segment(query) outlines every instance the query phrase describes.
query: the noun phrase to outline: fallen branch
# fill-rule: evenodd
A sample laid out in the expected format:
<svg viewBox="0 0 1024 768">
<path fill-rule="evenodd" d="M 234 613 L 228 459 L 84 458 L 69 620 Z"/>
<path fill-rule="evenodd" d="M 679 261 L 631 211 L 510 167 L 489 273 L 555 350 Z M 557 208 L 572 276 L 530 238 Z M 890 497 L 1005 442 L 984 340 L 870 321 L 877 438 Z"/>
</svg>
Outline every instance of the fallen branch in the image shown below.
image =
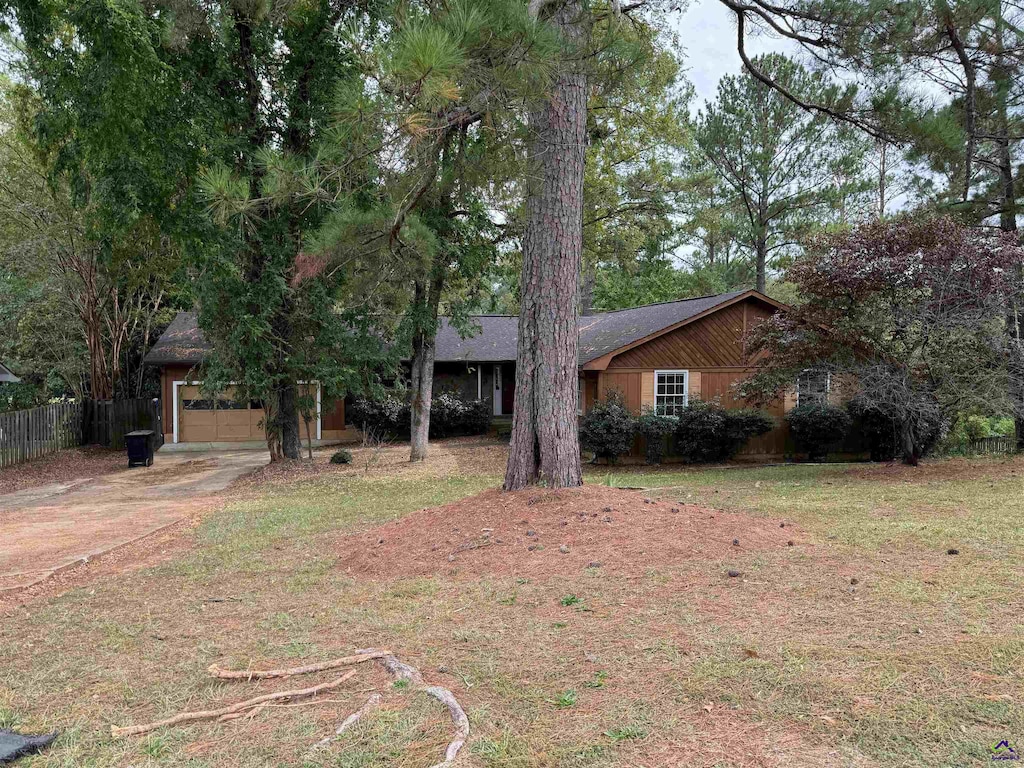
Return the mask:
<svg viewBox="0 0 1024 768">
<path fill-rule="evenodd" d="M 332 734 L 322 739 L 311 747 L 309 751 L 311 752 L 324 747 L 330 744 L 369 713 L 376 709 L 380 705 L 382 698 L 380 694 L 374 693 L 369 697 L 364 705 L 358 710 L 349 715 L 338 727 Z"/>
<path fill-rule="evenodd" d="M 265 679 L 285 677 L 320 672 L 357 664 L 367 661 L 382 658 L 391 654 L 390 650 L 375 650 L 367 653 L 358 653 L 354 655 L 300 667 L 271 670 L 228 670 L 220 668 L 217 664 L 211 665 L 208 669 L 209 674 L 218 679 L 240 680 Z"/>
<path fill-rule="evenodd" d="M 265 709 L 267 708 L 268 704 L 264 703 L 253 708 L 247 711 L 236 712 L 220 716 L 217 720 L 218 723 L 228 722 L 233 720 L 245 718 L 252 719 Z"/>
<path fill-rule="evenodd" d="M 452 692 L 440 686 L 427 686 L 418 669 L 400 661 L 392 653 L 380 656 L 379 661 L 388 673 L 397 679 L 407 681 L 413 689 L 422 691 L 446 706 L 456 730 L 455 738 L 450 741 L 446 749 L 444 760 L 431 768 L 448 768 L 455 760 L 459 752 L 468 739 L 470 732 L 470 724 L 467 715 Z M 376 649 L 362 649 L 357 653 L 377 653 Z"/>
<path fill-rule="evenodd" d="M 266 694 L 215 710 L 180 713 L 170 718 L 146 724 L 123 727 L 111 726 L 111 733 L 114 738 L 118 738 L 143 734 L 164 727 L 168 727 L 192 722 L 217 719 L 256 707 L 266 702 L 286 699 L 292 700 L 314 696 L 321 692 L 338 688 L 356 674 L 356 670 L 351 670 L 335 680 L 303 689 L 297 689 Z"/>
</svg>

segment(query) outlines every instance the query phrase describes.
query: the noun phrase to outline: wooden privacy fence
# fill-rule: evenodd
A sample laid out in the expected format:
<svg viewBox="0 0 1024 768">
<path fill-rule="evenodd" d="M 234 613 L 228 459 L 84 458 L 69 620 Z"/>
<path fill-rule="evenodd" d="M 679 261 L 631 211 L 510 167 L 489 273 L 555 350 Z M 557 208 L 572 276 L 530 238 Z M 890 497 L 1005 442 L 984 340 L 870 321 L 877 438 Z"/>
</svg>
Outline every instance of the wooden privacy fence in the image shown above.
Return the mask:
<svg viewBox="0 0 1024 768">
<path fill-rule="evenodd" d="M 128 432 L 141 429 L 150 429 L 156 432 L 157 447 L 162 444 L 162 430 L 160 422 L 159 400 L 140 398 L 130 400 L 102 401 L 88 400 L 84 402 L 83 421 L 83 444 L 95 444 L 123 451 L 125 446 L 124 435 Z"/>
<path fill-rule="evenodd" d="M 27 410 L 4 413 L 0 413 L 0 467 L 7 467 L 67 448 L 82 445 L 82 403 L 58 403 Z"/>
<path fill-rule="evenodd" d="M 11 466 L 68 448 L 82 445 L 93 444 L 120 450 L 124 449 L 124 434 L 137 429 L 153 429 L 156 434 L 156 446 L 162 445 L 162 433 L 159 400 L 141 398 L 122 401 L 91 401 L 52 404 L 33 409 L 0 414 L 0 468 Z"/>
</svg>

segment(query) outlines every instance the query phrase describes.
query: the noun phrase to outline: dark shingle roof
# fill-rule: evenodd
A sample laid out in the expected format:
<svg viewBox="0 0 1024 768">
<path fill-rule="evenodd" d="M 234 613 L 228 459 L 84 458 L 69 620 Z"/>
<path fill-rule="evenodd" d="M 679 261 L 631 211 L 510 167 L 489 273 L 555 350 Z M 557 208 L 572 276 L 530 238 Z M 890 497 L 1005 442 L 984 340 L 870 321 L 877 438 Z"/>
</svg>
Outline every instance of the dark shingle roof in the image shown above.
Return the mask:
<svg viewBox="0 0 1024 768">
<path fill-rule="evenodd" d="M 197 316 L 195 312 L 179 312 L 144 359 L 146 364 L 169 364 L 173 363 L 190 364 L 200 364 L 213 347 L 207 342 L 197 324 Z"/>
<path fill-rule="evenodd" d="M 462 339 L 455 327 L 450 325 L 448 318 L 441 318 L 440 326 L 436 337 L 436 362 L 449 362 L 475 361 L 484 362 L 511 361 L 516 359 L 517 343 L 518 317 L 507 315 L 483 315 L 469 317 L 469 330 L 475 335 Z"/>
<path fill-rule="evenodd" d="M 747 292 L 743 290 L 722 294 L 662 303 L 580 317 L 580 338 L 579 361 L 582 365 L 650 335 L 729 301 Z M 447 318 L 442 318 L 436 339 L 436 362 L 495 362 L 516 360 L 518 317 L 506 315 L 481 315 L 469 317 L 472 336 L 463 339 Z M 210 349 L 197 325 L 195 312 L 181 312 L 172 322 L 144 360 L 150 364 L 199 364 Z"/>
<path fill-rule="evenodd" d="M 20 381 L 19 377 L 15 376 L 11 370 L 1 363 L 0 364 L 0 383 L 16 383 Z"/>
</svg>

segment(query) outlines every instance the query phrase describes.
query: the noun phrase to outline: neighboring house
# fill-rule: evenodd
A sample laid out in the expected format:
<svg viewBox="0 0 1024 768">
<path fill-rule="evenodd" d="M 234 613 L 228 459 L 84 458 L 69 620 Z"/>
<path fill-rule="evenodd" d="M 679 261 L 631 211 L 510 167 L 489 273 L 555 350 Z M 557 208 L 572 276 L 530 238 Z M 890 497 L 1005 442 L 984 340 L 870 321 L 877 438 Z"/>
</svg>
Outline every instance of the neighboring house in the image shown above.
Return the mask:
<svg viewBox="0 0 1024 768">
<path fill-rule="evenodd" d="M 750 362 L 744 348 L 744 334 L 754 323 L 784 308 L 781 304 L 753 290 L 747 290 L 581 316 L 579 357 L 581 413 L 612 388 L 621 391 L 628 406 L 637 411 L 648 406 L 670 414 L 693 398 L 719 398 L 725 407 L 740 407 L 730 387 L 749 372 Z M 180 313 L 146 358 L 146 362 L 161 366 L 166 423 L 171 429 L 166 442 L 262 440 L 261 413 L 257 403 L 228 405 L 227 399 L 216 403 L 201 398 L 197 387 L 189 381 L 189 372 L 209 351 L 192 313 Z M 487 401 L 494 418 L 510 418 L 513 411 L 518 318 L 514 316 L 474 316 L 470 321 L 479 331 L 465 339 L 443 318 L 437 335 L 434 392 L 454 390 Z M 785 429 L 781 416 L 795 403 L 789 394 L 768 410 L 779 420 L 779 429 L 751 441 L 742 453 L 749 456 L 779 456 L 784 453 Z M 319 433 L 323 440 L 356 438 L 356 432 L 345 424 L 344 403 L 339 403 L 330 413 L 322 414 Z"/>
<path fill-rule="evenodd" d="M 16 383 L 20 381 L 18 377 L 14 375 L 12 371 L 0 362 L 0 383 Z"/>
</svg>

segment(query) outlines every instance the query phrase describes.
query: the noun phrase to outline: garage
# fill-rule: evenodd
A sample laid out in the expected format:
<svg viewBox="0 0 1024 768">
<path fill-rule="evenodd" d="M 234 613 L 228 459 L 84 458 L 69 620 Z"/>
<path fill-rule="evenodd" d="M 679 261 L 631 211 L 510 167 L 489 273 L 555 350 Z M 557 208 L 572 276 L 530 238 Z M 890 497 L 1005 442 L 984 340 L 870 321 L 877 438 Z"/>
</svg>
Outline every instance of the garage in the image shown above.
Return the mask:
<svg viewBox="0 0 1024 768">
<path fill-rule="evenodd" d="M 174 405 L 174 443 L 203 443 L 265 441 L 263 425 L 265 413 L 260 402 L 236 399 L 233 391 L 229 390 L 215 397 L 203 392 L 199 382 L 175 382 Z M 300 389 L 300 395 L 309 395 L 316 403 L 319 412 L 319 387 L 303 385 Z M 320 439 L 320 426 L 318 417 L 314 417 L 309 426 L 313 440 Z M 300 416 L 299 433 L 303 440 L 307 439 L 306 426 Z"/>
</svg>

